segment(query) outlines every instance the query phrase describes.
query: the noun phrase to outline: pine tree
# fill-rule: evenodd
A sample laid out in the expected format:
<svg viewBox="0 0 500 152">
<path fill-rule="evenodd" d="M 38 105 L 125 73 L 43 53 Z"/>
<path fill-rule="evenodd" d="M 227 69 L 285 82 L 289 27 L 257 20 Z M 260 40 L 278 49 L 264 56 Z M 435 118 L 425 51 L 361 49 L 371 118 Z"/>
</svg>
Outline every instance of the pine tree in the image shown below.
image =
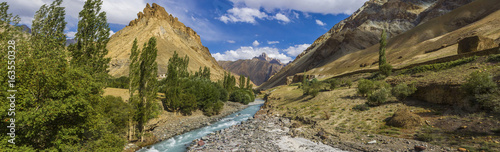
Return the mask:
<svg viewBox="0 0 500 152">
<path fill-rule="evenodd" d="M 83 10 L 79 14 L 79 19 L 77 32 L 75 35 L 75 40 L 78 41 L 74 44 L 69 46 L 68 50 L 71 52 L 72 56 L 71 64 L 75 66 L 83 67 L 87 70 L 92 72 L 94 76 L 96 76 L 103 81 L 107 73 L 108 63 L 110 62 L 110 58 L 104 58 L 108 53 L 106 46 L 109 40 L 110 33 L 110 29 L 106 17 L 106 12 L 101 12 L 101 6 L 103 2 L 100 0 L 87 0 L 84 5 Z"/>
<path fill-rule="evenodd" d="M 156 61 L 157 55 L 157 51 L 158 51 L 155 37 L 151 37 L 147 43 L 145 43 L 138 63 L 139 69 L 138 90 L 138 94 L 140 102 L 138 102 L 138 118 L 139 130 L 141 133 L 141 143 L 144 139 L 143 137 L 144 135 L 145 125 L 154 109 L 152 108 L 156 98 L 157 94 L 157 82 L 156 78 L 158 69 Z"/>
</svg>

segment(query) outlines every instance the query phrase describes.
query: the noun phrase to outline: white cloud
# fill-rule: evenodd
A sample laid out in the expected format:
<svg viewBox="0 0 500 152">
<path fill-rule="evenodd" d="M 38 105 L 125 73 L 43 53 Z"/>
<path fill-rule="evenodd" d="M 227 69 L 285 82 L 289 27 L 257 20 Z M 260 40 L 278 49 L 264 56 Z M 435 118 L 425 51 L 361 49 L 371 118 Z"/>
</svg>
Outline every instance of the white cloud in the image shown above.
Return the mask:
<svg viewBox="0 0 500 152">
<path fill-rule="evenodd" d="M 274 44 L 278 44 L 280 42 L 278 41 L 267 41 L 267 42 L 269 45 Z"/>
<path fill-rule="evenodd" d="M 323 22 L 319 20 L 316 20 L 316 24 L 321 25 L 319 26 L 324 26 L 327 25 Z"/>
<path fill-rule="evenodd" d="M 276 48 L 266 47 L 255 48 L 250 46 L 245 46 L 237 49 L 238 50 L 233 50 L 225 51 L 223 54 L 219 53 L 212 54 L 212 55 L 216 60 L 221 61 L 235 61 L 239 59 L 251 59 L 256 56 L 263 54 L 261 53 L 266 53 L 270 58 L 274 58 L 278 59 L 283 63 L 287 63 L 292 60 L 292 58 L 284 54 L 279 52 L 279 49 Z"/>
<path fill-rule="evenodd" d="M 230 0 L 237 6 L 246 6 L 252 8 L 264 8 L 267 12 L 271 12 L 277 9 L 282 10 L 295 10 L 303 12 L 313 13 L 330 14 L 351 14 L 364 4 L 367 0 L 306 0 L 247 0 Z"/>
<path fill-rule="evenodd" d="M 115 32 L 111 30 L 110 31 L 109 33 L 111 34 L 109 35 L 110 37 L 115 34 Z"/>
<path fill-rule="evenodd" d="M 107 17 L 108 23 L 113 23 L 127 25 L 132 19 L 136 18 L 136 14 L 140 11 L 142 11 L 146 4 L 143 0 L 104 0 L 101 11 L 105 11 Z M 25 24 L 31 26 L 34 14 L 38 11 L 40 7 L 44 4 L 50 5 L 53 1 L 45 0 L 24 0 L 20 1 L 8 1 L 9 9 L 9 13 L 13 13 L 15 15 L 19 15 L 21 19 L 21 24 Z M 81 0 L 65 0 L 62 4 L 63 8 L 65 6 L 67 26 L 76 27 L 77 23 L 72 22 L 78 21 L 78 17 L 79 13 L 82 9 L 85 1 Z"/>
<path fill-rule="evenodd" d="M 75 35 L 77 32 L 70 31 L 70 32 L 65 33 L 68 39 L 71 39 L 75 37 Z"/>
<path fill-rule="evenodd" d="M 288 54 L 288 55 L 295 56 L 299 55 L 301 53 L 308 48 L 311 44 L 303 44 L 299 45 L 291 46 L 290 47 L 284 50 L 282 50 Z"/>
<path fill-rule="evenodd" d="M 277 15 L 276 13 L 275 19 L 279 20 L 280 21 L 284 21 L 282 22 L 286 23 L 290 22 L 290 19 L 286 16 L 280 13 L 278 13 Z"/>
<path fill-rule="evenodd" d="M 255 47 L 256 47 L 260 45 L 260 43 L 256 40 L 251 44 Z"/>
<path fill-rule="evenodd" d="M 228 43 L 237 43 L 233 40 L 227 40 Z"/>
<path fill-rule="evenodd" d="M 233 8 L 226 11 L 229 13 L 220 17 L 219 20 L 225 23 L 232 22 L 234 23 L 239 22 L 243 22 L 255 24 L 256 22 L 256 18 L 260 19 L 264 19 L 268 17 L 268 16 L 266 13 L 262 12 L 259 11 L 261 10 L 250 8 Z"/>
</svg>

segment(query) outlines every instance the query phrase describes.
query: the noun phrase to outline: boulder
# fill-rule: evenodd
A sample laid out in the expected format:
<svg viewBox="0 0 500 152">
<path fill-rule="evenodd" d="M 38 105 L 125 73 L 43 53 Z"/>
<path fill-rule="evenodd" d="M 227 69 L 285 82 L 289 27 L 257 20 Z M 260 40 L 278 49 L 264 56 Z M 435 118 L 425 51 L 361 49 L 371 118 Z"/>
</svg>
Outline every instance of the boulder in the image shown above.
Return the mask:
<svg viewBox="0 0 500 152">
<path fill-rule="evenodd" d="M 471 36 L 473 37 L 468 37 L 463 39 L 459 41 L 457 53 L 460 54 L 471 52 L 479 51 L 489 49 L 494 48 L 498 46 L 498 44 L 496 44 L 494 40 L 486 37 L 480 36 Z"/>
<path fill-rule="evenodd" d="M 198 146 L 202 146 L 205 145 L 205 142 L 202 140 L 198 141 L 197 144 Z"/>
</svg>

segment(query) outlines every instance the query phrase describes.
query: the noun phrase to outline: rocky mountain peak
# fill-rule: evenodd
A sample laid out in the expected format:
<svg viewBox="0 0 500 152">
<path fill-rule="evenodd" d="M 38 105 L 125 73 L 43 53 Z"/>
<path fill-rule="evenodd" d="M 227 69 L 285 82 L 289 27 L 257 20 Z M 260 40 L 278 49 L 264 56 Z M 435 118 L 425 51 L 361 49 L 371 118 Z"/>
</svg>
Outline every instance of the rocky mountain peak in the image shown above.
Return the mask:
<svg viewBox="0 0 500 152">
<path fill-rule="evenodd" d="M 253 58 L 254 59 L 256 59 L 266 61 L 273 64 L 278 64 L 283 65 L 279 59 L 272 58 L 268 57 L 268 56 L 264 51 L 262 54 Z"/>
</svg>

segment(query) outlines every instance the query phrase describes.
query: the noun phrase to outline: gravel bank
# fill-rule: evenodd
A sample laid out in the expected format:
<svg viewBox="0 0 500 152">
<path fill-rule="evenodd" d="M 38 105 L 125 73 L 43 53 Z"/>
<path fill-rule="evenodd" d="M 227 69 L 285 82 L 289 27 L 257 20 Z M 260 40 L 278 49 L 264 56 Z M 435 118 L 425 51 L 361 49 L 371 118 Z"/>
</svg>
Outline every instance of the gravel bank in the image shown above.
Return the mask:
<svg viewBox="0 0 500 152">
<path fill-rule="evenodd" d="M 343 151 L 318 142 L 316 143 L 304 138 L 296 137 L 291 137 L 289 133 L 290 120 L 285 118 L 275 117 L 271 118 L 263 119 L 251 119 L 242 123 L 201 138 L 197 140 L 193 141 L 189 151 L 295 151 L 308 152 L 325 151 L 340 152 Z"/>
</svg>

